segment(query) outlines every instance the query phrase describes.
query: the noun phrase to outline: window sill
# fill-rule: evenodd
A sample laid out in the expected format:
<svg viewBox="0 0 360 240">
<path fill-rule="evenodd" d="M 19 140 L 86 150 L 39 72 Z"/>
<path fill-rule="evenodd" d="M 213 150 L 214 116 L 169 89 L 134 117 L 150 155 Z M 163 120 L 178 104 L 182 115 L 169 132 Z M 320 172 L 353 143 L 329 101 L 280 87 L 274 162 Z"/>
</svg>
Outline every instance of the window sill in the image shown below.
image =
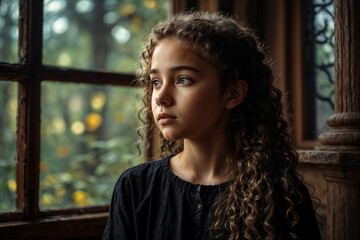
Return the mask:
<svg viewBox="0 0 360 240">
<path fill-rule="evenodd" d="M 2 236 L 9 240 L 16 239 L 88 239 L 100 238 L 104 230 L 108 217 L 108 213 L 93 213 L 89 214 L 66 216 L 56 216 L 39 219 L 32 221 L 17 221 L 4 223 L 0 223 L 0 236 Z"/>
</svg>

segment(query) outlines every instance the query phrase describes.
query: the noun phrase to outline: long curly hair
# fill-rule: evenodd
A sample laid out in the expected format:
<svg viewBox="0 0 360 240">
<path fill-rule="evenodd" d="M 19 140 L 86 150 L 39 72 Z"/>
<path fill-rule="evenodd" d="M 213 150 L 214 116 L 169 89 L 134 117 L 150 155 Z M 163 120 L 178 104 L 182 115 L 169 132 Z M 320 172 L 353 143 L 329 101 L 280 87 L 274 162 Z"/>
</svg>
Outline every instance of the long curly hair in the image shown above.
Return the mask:
<svg viewBox="0 0 360 240">
<path fill-rule="evenodd" d="M 157 44 L 163 39 L 173 37 L 186 42 L 201 58 L 210 63 L 217 69 L 223 89 L 241 79 L 246 81 L 248 85 L 248 91 L 243 102 L 233 109 L 227 127 L 227 135 L 230 147 L 228 156 L 224 156 L 228 162 L 228 172 L 233 179 L 228 188 L 219 195 L 218 199 L 211 212 L 212 224 L 211 228 L 215 236 L 232 240 L 241 239 L 274 239 L 284 234 L 292 238 L 298 238 L 293 230 L 299 221 L 299 217 L 295 209 L 296 204 L 303 199 L 297 188 L 300 181 L 296 172 L 296 168 L 298 160 L 296 152 L 292 147 L 294 141 L 288 131 L 288 126 L 283 116 L 281 101 L 281 92 L 273 86 L 275 78 L 271 67 L 271 63 L 257 37 L 249 28 L 230 17 L 217 13 L 190 12 L 173 16 L 155 26 L 147 39 L 147 43 L 142 52 L 142 57 L 137 82 L 144 89 L 143 100 L 144 105 L 139 114 L 147 131 L 146 139 L 152 138 L 151 133 L 157 130 L 152 114 L 151 105 L 152 86 L 149 75 L 152 55 Z M 183 150 L 183 141 L 167 141 L 159 131 L 161 142 L 161 156 L 179 153 Z"/>
</svg>

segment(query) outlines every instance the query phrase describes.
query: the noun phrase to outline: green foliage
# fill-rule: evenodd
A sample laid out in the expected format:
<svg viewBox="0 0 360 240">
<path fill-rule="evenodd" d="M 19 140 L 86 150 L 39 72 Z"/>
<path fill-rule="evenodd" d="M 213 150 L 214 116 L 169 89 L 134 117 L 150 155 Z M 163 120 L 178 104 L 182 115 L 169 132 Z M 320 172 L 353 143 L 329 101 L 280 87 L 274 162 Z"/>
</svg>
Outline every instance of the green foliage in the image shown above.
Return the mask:
<svg viewBox="0 0 360 240">
<path fill-rule="evenodd" d="M 0 211 L 11 211 L 15 210 L 15 193 L 16 187 L 14 167 L 15 163 L 16 133 L 16 124 L 17 98 L 17 84 L 8 82 L 0 82 L 0 107 L 0 127 L 0 177 Z"/>
<path fill-rule="evenodd" d="M 44 64 L 80 68 L 95 69 L 93 68 L 110 70 L 122 72 L 133 72 L 137 69 L 139 61 L 139 49 L 147 34 L 151 27 L 161 20 L 167 17 L 167 0 L 134 0 L 128 1 L 100 0 L 60 1 L 50 0 L 45 2 L 44 21 L 44 47 L 43 54 Z M 59 46 L 61 46 L 61 51 L 58 50 Z"/>
<path fill-rule="evenodd" d="M 137 88 L 47 82 L 46 78 L 42 84 L 41 107 L 41 128 L 40 209 L 61 208 L 99 204 L 108 204 L 117 178 L 124 170 L 141 162 L 142 158 L 139 154 L 135 144 L 138 140 L 137 129 L 140 124 L 137 115 L 139 101 L 136 97 Z M 44 0 L 43 48 L 43 64 L 75 68 L 108 70 L 134 73 L 139 65 L 139 50 L 150 28 L 158 21 L 167 18 L 167 0 L 74 0 L 70 1 L 60 0 Z M 15 210 L 15 195 L 16 185 L 14 173 L 14 161 L 16 141 L 16 107 L 16 84 L 0 83 L 0 119 L 1 123 L 0 134 L 0 211 L 8 211 Z M 17 25 L 18 1 L 2 0 L 0 11 L 0 61 L 9 62 L 17 62 Z"/>
<path fill-rule="evenodd" d="M 10 0 L 2 0 L 0 3 L 0 62 L 6 62 L 13 63 L 17 62 L 17 58 L 18 46 L 17 42 L 18 38 L 18 15 L 19 11 L 18 10 L 19 6 L 18 5 L 18 1 Z"/>
<path fill-rule="evenodd" d="M 136 144 L 138 139 L 137 129 L 140 124 L 137 116 L 138 108 L 137 93 L 138 89 L 129 87 L 96 86 L 83 84 L 62 84 L 45 82 L 42 87 L 42 110 L 41 159 L 40 206 L 44 208 L 83 206 L 94 204 L 105 204 L 109 201 L 115 181 L 125 169 L 140 163 L 141 159 L 138 155 Z"/>
</svg>

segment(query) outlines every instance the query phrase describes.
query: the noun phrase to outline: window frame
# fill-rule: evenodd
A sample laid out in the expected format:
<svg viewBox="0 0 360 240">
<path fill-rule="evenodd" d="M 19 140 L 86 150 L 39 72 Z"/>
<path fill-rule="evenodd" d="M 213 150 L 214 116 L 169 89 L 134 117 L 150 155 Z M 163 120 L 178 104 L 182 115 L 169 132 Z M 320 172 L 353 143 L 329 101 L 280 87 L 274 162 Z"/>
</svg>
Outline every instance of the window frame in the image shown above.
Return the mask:
<svg viewBox="0 0 360 240">
<path fill-rule="evenodd" d="M 266 43 L 269 47 L 268 51 L 274 62 L 274 69 L 277 76 L 275 84 L 283 93 L 283 99 L 282 99 L 284 115 L 285 119 L 290 123 L 290 131 L 294 137 L 294 145 L 296 149 L 313 149 L 320 145 L 318 139 L 310 140 L 305 139 L 305 127 L 304 122 L 307 112 L 305 101 L 304 70 L 304 35 L 303 10 L 304 4 L 300 1 L 281 1 L 274 3 L 270 0 L 266 0 L 261 9 L 266 9 L 263 14 L 264 20 L 263 32 Z"/>
<path fill-rule="evenodd" d="M 9 239 L 37 238 L 92 238 L 101 236 L 103 232 L 108 216 L 109 205 L 97 205 L 78 208 L 71 208 L 40 211 L 39 206 L 40 151 L 40 131 L 41 87 L 42 81 L 53 81 L 65 83 L 82 83 L 133 87 L 132 83 L 135 78 L 135 74 L 120 73 L 105 71 L 84 70 L 44 65 L 42 64 L 43 20 L 43 14 L 44 4 L 42 0 L 19 0 L 19 13 L 18 26 L 19 30 L 18 47 L 18 63 L 13 64 L 0 61 L 0 81 L 18 82 L 18 103 L 16 141 L 15 174 L 17 186 L 16 193 L 16 211 L 0 213 L 0 236 L 5 236 Z M 169 0 L 169 13 L 183 11 L 188 5 L 187 1 Z M 151 149 L 144 155 L 151 155 Z"/>
<path fill-rule="evenodd" d="M 291 30 L 289 36 L 290 45 L 292 47 L 288 49 L 290 52 L 290 72 L 289 89 L 292 95 L 292 99 L 294 107 L 292 111 L 294 117 L 292 121 L 293 127 L 294 128 L 295 144 L 298 149 L 316 149 L 321 145 L 317 138 L 312 140 L 307 140 L 305 136 L 306 120 L 306 114 L 310 114 L 307 108 L 311 107 L 306 102 L 305 95 L 306 97 L 305 90 L 306 86 L 305 81 L 305 56 L 304 49 L 306 49 L 304 37 L 305 30 L 304 21 L 303 21 L 305 13 L 305 4 L 301 1 L 295 1 L 290 4 L 291 13 L 290 14 Z"/>
</svg>

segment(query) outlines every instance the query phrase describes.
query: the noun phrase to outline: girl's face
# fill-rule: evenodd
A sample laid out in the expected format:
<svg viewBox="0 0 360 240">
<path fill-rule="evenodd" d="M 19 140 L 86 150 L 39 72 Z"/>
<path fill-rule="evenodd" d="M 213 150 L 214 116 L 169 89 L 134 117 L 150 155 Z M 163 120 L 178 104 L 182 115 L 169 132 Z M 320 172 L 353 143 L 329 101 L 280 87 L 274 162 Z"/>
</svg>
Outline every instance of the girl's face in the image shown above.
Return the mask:
<svg viewBox="0 0 360 240">
<path fill-rule="evenodd" d="M 180 40 L 173 38 L 167 38 L 160 41 L 155 48 L 151 61 L 150 78 L 153 86 L 152 99 L 152 110 L 155 122 L 166 139 L 173 141 L 183 139 L 207 139 L 215 134 L 224 134 L 227 121 L 229 114 L 229 110 L 225 108 L 226 103 L 225 94 L 221 94 L 220 87 L 220 81 L 216 69 L 209 63 L 203 60 L 187 47 L 186 43 Z"/>
</svg>

